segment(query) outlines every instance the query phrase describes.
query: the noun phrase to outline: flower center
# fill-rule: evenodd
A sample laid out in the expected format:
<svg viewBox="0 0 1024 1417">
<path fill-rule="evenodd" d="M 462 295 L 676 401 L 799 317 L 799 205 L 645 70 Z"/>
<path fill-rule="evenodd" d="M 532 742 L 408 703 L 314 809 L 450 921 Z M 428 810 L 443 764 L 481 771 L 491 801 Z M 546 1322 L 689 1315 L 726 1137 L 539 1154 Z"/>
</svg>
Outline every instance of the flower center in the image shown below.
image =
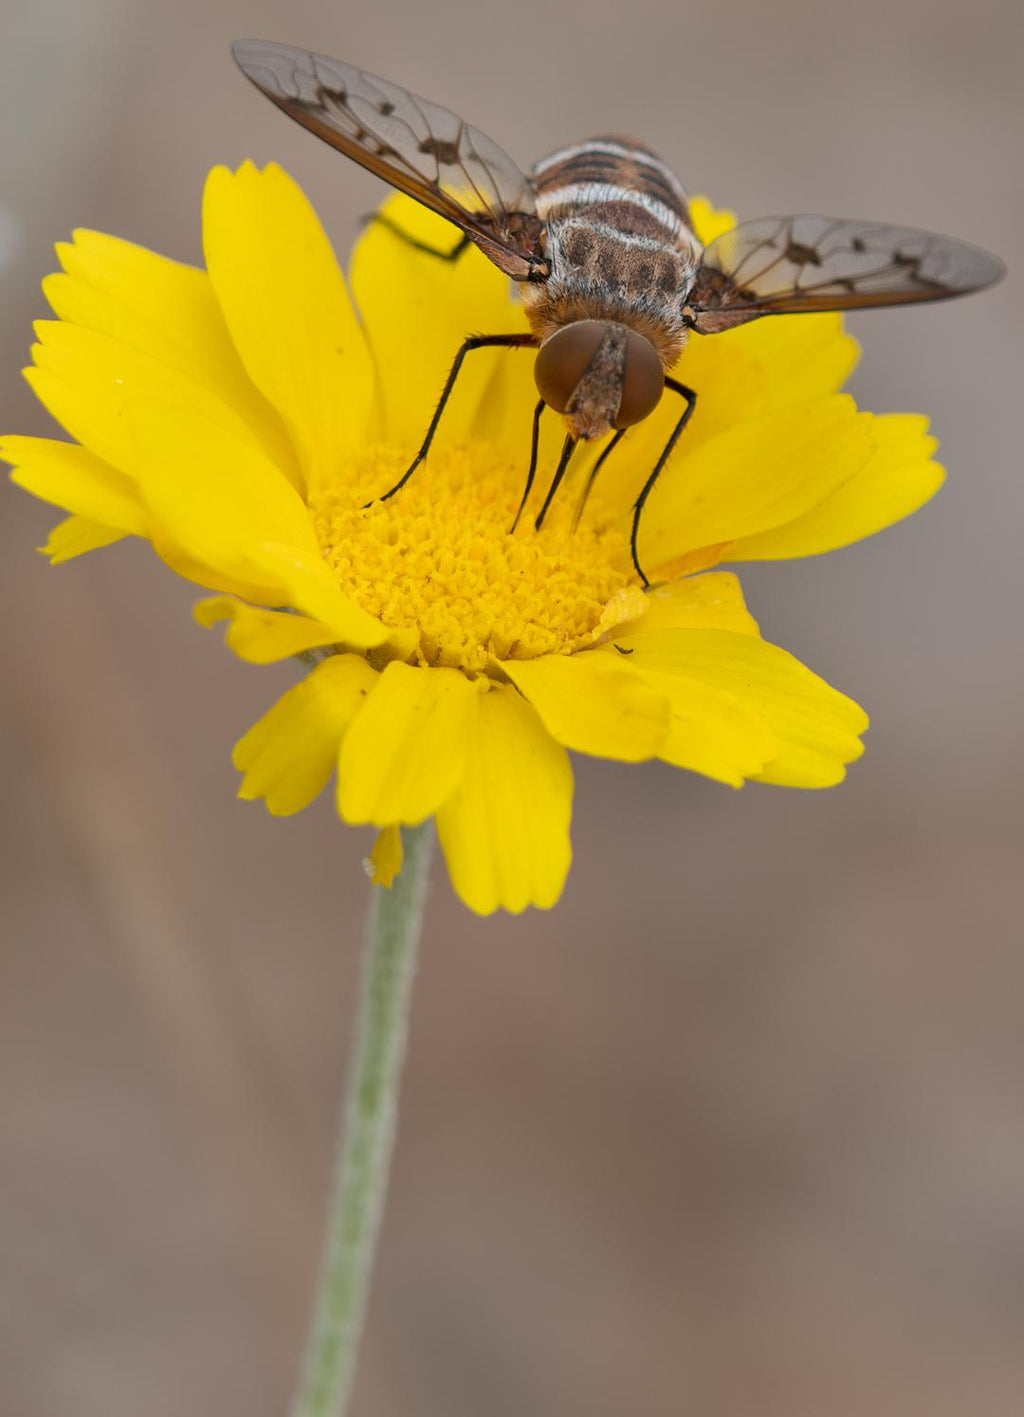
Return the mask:
<svg viewBox="0 0 1024 1417">
<path fill-rule="evenodd" d="M 362 505 L 395 484 L 408 465 L 408 452 L 382 446 L 358 455 L 344 477 L 310 498 L 318 540 L 343 592 L 390 627 L 418 631 L 418 663 L 456 667 L 473 674 L 489 672 L 495 660 L 573 652 L 598 638 L 606 629 L 642 614 L 644 600 L 631 572 L 626 540 L 620 532 L 596 526 L 586 517 L 574 532 L 572 526 L 578 492 L 572 484 L 557 495 L 540 532 L 534 529 L 535 512 L 525 511 L 515 532 L 510 531 L 523 491 L 524 469 L 484 442 L 436 449 L 394 498 Z"/>
</svg>

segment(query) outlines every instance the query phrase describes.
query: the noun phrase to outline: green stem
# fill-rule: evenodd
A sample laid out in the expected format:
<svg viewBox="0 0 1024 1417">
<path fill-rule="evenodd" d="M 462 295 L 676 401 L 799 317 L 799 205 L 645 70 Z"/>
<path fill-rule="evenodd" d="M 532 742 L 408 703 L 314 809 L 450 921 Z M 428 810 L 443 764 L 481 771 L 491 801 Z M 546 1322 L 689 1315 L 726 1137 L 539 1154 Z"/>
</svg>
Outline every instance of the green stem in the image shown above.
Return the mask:
<svg viewBox="0 0 1024 1417">
<path fill-rule="evenodd" d="M 291 1417 L 343 1417 L 353 1381 L 395 1131 L 400 1074 L 405 1047 L 411 991 L 433 840 L 432 822 L 403 831 L 404 864 L 391 889 L 375 888 L 367 930 L 355 1044 L 348 1080 L 328 1224 L 320 1293 L 308 1344 L 303 1378 Z"/>
</svg>

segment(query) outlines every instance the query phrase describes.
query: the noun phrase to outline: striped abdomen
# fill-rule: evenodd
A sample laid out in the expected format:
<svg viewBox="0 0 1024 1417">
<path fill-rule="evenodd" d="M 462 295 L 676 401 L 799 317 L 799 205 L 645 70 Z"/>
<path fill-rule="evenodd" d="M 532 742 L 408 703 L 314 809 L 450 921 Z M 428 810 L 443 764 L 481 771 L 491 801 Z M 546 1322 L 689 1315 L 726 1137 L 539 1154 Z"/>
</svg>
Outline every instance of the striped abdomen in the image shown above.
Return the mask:
<svg viewBox="0 0 1024 1417">
<path fill-rule="evenodd" d="M 597 208 L 617 228 L 643 235 L 674 245 L 682 231 L 689 235 L 690 223 L 685 191 L 667 165 L 646 149 L 621 139 L 599 138 L 556 152 L 535 165 L 533 172 L 539 214 L 548 222 Z"/>
<path fill-rule="evenodd" d="M 686 336 L 680 313 L 699 259 L 700 247 L 691 230 L 685 192 L 669 168 L 648 150 L 622 139 L 601 138 L 558 151 L 537 164 L 533 171 L 538 213 L 546 224 L 550 277 L 544 284 L 523 290 L 532 324 L 542 339 L 560 326 L 581 319 L 606 319 L 626 324 L 650 339 L 667 365 L 673 362 Z"/>
</svg>

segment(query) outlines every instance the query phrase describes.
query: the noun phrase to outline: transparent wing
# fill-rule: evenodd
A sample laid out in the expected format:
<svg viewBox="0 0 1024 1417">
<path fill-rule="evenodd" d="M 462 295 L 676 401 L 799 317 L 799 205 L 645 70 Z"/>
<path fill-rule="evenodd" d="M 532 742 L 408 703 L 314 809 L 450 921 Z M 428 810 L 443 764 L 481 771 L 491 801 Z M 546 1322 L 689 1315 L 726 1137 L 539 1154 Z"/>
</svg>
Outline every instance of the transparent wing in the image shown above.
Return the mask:
<svg viewBox="0 0 1024 1417">
<path fill-rule="evenodd" d="M 694 328 L 705 333 L 721 331 L 767 314 L 862 308 L 939 300 L 979 290 L 1000 279 L 1006 270 L 1000 260 L 973 246 L 923 231 L 871 223 L 806 215 L 765 218 L 741 224 L 712 242 L 706 249 L 684 311 Z"/>
<path fill-rule="evenodd" d="M 548 274 L 543 254 L 543 223 L 536 213 L 532 182 L 494 142 L 450 111 L 336 60 L 272 42 L 245 40 L 233 45 L 233 55 L 245 75 L 287 114 L 352 159 L 456 224 L 503 270 L 515 279 L 542 279 Z"/>
</svg>

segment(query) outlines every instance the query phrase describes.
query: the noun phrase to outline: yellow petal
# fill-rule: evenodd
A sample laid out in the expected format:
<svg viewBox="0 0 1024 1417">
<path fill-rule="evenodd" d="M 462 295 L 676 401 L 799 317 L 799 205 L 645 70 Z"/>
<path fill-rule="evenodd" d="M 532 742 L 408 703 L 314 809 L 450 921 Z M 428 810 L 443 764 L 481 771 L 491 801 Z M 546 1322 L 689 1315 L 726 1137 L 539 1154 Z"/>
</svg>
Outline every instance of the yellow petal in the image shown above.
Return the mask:
<svg viewBox="0 0 1024 1417">
<path fill-rule="evenodd" d="M 670 730 L 658 756 L 673 765 L 737 787 L 764 770 L 767 764 L 779 754 L 781 744 L 763 718 L 733 695 L 714 689 L 694 678 L 666 674 L 652 676 L 653 682 L 663 689 L 673 706 Z"/>
<path fill-rule="evenodd" d="M 37 497 L 85 517 L 124 532 L 146 535 L 146 517 L 132 480 L 78 445 L 42 438 L 10 436 L 0 439 L 0 458 L 13 465 L 11 480 Z"/>
<path fill-rule="evenodd" d="M 716 571 L 697 575 L 665 585 L 652 587 L 644 597 L 646 609 L 642 619 L 630 627 L 628 632 L 633 635 L 643 635 L 654 631 L 692 629 L 718 629 L 756 635 L 759 629 L 746 608 L 739 580 L 733 573 Z"/>
<path fill-rule="evenodd" d="M 207 267 L 230 333 L 249 376 L 283 418 L 309 482 L 334 473 L 345 456 L 365 443 L 375 399 L 374 375 L 367 346 L 329 242 L 312 207 L 294 181 L 273 162 L 261 171 L 247 161 L 234 173 L 223 167 L 214 168 L 207 181 L 203 205 L 203 238 Z"/>
<path fill-rule="evenodd" d="M 293 482 L 299 483 L 297 461 L 280 418 L 249 378 L 232 343 L 207 273 L 112 236 L 88 230 L 77 230 L 71 243 L 59 243 L 56 249 L 64 270 L 43 280 L 43 291 L 59 319 L 103 333 L 180 373 L 215 394 L 239 414 Z"/>
<path fill-rule="evenodd" d="M 634 668 L 667 697 L 671 710 L 670 727 L 657 755 L 669 763 L 736 786 L 763 767 L 778 751 L 777 740 L 764 723 L 733 697 L 679 674 L 644 672 L 642 652 L 639 663 L 634 659 L 637 645 L 643 646 L 646 636 L 671 631 L 714 629 L 757 637 L 759 628 L 747 611 L 737 576 L 727 572 L 712 572 L 651 589 L 645 597 L 648 608 L 643 620 L 627 629 L 628 644 L 620 633 L 602 649 L 605 654 L 628 654 Z"/>
<path fill-rule="evenodd" d="M 284 595 L 275 603 L 286 603 L 332 629 L 338 642 L 348 646 L 369 648 L 388 643 L 408 646 L 410 637 L 399 631 L 393 631 L 342 594 L 333 575 L 317 547 L 265 542 L 253 547 L 249 558 L 252 564 L 273 578 L 273 583 L 283 589 Z"/>
<path fill-rule="evenodd" d="M 643 620 L 648 610 L 648 597 L 637 585 L 627 585 L 615 591 L 607 602 L 591 635 L 590 643 L 598 643 L 613 631 L 618 631 Z"/>
<path fill-rule="evenodd" d="M 837 395 L 756 418 L 729 430 L 670 464 L 651 495 L 641 523 L 639 543 L 641 563 L 650 568 L 661 566 L 694 550 L 754 534 L 793 520 L 817 505 L 865 466 L 874 450 L 870 415 L 858 415 L 850 397 Z"/>
<path fill-rule="evenodd" d="M 194 619 L 207 629 L 224 620 L 229 623 L 224 637 L 226 645 L 242 659 L 250 663 L 265 664 L 285 659 L 310 649 L 333 644 L 337 635 L 331 628 L 302 615 L 251 606 L 231 596 L 217 596 L 199 602 L 193 609 Z"/>
<path fill-rule="evenodd" d="M 163 432 L 173 440 L 173 431 L 180 409 L 231 434 L 239 443 L 253 449 L 270 462 L 270 454 L 237 411 L 204 384 L 137 349 L 97 331 L 57 321 L 36 321 L 38 342 L 32 349 L 35 367 L 25 371 L 25 377 L 47 409 L 79 443 L 129 477 L 137 475 L 138 444 L 134 425 L 140 405 L 162 406 Z M 282 483 L 287 481 L 278 468 L 277 474 Z"/>
<path fill-rule="evenodd" d="M 32 347 L 33 365 L 23 370 L 24 377 L 39 401 L 63 429 L 99 459 L 129 476 L 134 476 L 134 448 L 125 435 L 122 389 L 93 366 L 87 354 L 81 361 L 64 358 L 55 341 L 64 338 L 63 333 L 47 345 L 37 344 Z M 42 324 L 42 330 L 72 331 L 71 338 L 77 341 L 82 333 L 91 340 L 91 332 L 82 332 L 79 327 Z"/>
<path fill-rule="evenodd" d="M 389 890 L 401 872 L 404 858 L 404 851 L 400 827 L 392 825 L 382 829 L 376 837 L 368 863 L 373 884 Z"/>
<path fill-rule="evenodd" d="M 760 371 L 760 407 L 757 411 L 786 406 L 838 392 L 856 367 L 860 352 L 858 341 L 844 329 L 842 314 L 824 312 L 759 319 L 725 334 L 729 344 L 719 355 L 724 363 L 738 354 L 753 362 Z M 706 348 L 711 341 L 696 339 L 690 353 Z"/>
<path fill-rule="evenodd" d="M 327 658 L 302 681 L 286 692 L 236 745 L 232 762 L 244 775 L 238 795 L 247 800 L 264 799 L 271 814 L 288 815 L 303 809 L 321 792 L 337 762 L 339 747 L 348 725 L 378 677 L 361 656 L 337 655 Z"/>
<path fill-rule="evenodd" d="M 277 605 L 287 603 L 290 597 L 281 588 L 272 585 L 269 580 L 249 579 L 241 575 L 218 571 L 198 560 L 172 537 L 164 527 L 150 524 L 149 535 L 154 551 L 175 574 L 208 591 L 214 591 L 260 604 Z M 255 567 L 251 573 L 256 576 Z"/>
<path fill-rule="evenodd" d="M 353 296 L 364 322 L 378 372 L 387 440 L 413 448 L 421 442 L 456 353 L 468 334 L 513 332 L 526 328 L 524 311 L 510 299 L 508 279 L 473 246 L 451 263 L 415 249 L 379 222 L 371 222 L 356 244 L 350 265 Z M 468 355 L 437 437 L 444 442 L 466 437 L 498 361 L 521 358 L 532 368 L 532 356 L 483 348 Z M 443 251 L 452 249 L 461 234 L 454 226 L 405 196 L 395 195 L 384 204 L 381 213 L 411 237 Z"/>
<path fill-rule="evenodd" d="M 257 446 L 205 420 L 198 411 L 161 400 L 139 400 L 128 416 L 141 494 L 157 528 L 162 528 L 194 561 L 257 591 L 248 597 L 274 605 L 290 604 L 278 574 L 258 563 L 257 554 L 262 543 L 288 542 L 310 557 L 316 556 L 316 543 L 309 514 L 295 490 Z"/>
<path fill-rule="evenodd" d="M 93 550 L 103 548 L 124 538 L 125 533 L 119 529 L 101 524 L 79 515 L 72 515 L 59 523 L 53 528 L 45 545 L 38 549 L 50 559 L 51 565 L 58 565 Z"/>
<path fill-rule="evenodd" d="M 738 561 L 782 559 L 820 554 L 868 537 L 910 515 L 937 492 L 945 477 L 944 469 L 931 459 L 938 442 L 927 434 L 928 420 L 921 415 L 875 415 L 872 426 L 878 450 L 861 471 L 818 506 L 797 519 L 769 531 L 739 540 L 729 550 L 729 559 Z"/>
<path fill-rule="evenodd" d="M 869 724 L 863 710 L 781 649 L 752 636 L 712 630 L 658 632 L 624 638 L 623 646 L 634 651 L 630 662 L 638 673 L 673 675 L 732 698 L 743 709 L 755 715 L 777 741 L 775 756 L 752 775 L 763 781 L 802 787 L 828 786 L 843 779 L 845 764 L 856 759 L 863 750 L 859 738 Z M 751 740 L 751 753 L 761 749 Z"/>
<path fill-rule="evenodd" d="M 535 710 L 511 687 L 502 687 L 477 696 L 467 731 L 469 739 L 467 768 L 457 789 L 438 812 L 438 830 L 454 889 L 469 908 L 483 915 L 502 908 L 516 913 L 531 905 L 548 909 L 560 894 L 571 861 L 570 826 L 573 778 L 566 752 L 550 738 Z"/>
<path fill-rule="evenodd" d="M 103 415 L 133 472 L 152 525 L 157 550 L 180 575 L 267 605 L 290 605 L 330 626 L 339 642 L 360 646 L 380 645 L 389 635 L 386 627 L 343 596 L 322 556 L 310 515 L 293 486 L 224 403 L 201 397 L 182 380 L 147 365 L 142 357 L 89 330 L 75 330 L 75 356 L 84 359 L 91 346 L 96 368 L 109 356 L 110 396 Z M 75 326 L 57 326 L 59 347 Z M 83 367 L 79 393 L 89 386 Z M 97 403 L 90 417 L 102 418 Z"/>
<path fill-rule="evenodd" d="M 529 660 L 505 660 L 501 667 L 534 706 L 552 737 L 569 749 L 622 761 L 639 761 L 655 756 L 669 727 L 669 709 L 664 695 L 631 671 L 628 661 L 613 659 L 602 652 L 586 651 L 571 656 L 551 655 Z"/>
<path fill-rule="evenodd" d="M 736 214 L 731 209 L 716 209 L 705 195 L 697 194 L 689 197 L 688 204 L 693 230 L 702 244 L 707 245 L 719 236 L 734 228 L 737 223 Z"/>
<path fill-rule="evenodd" d="M 455 789 L 465 767 L 467 753 L 466 728 L 478 689 L 459 670 L 418 668 L 393 660 L 382 673 L 374 690 L 351 727 L 342 747 L 338 779 L 338 807 L 345 821 L 385 826 L 397 823 L 416 824 L 434 813 Z"/>
</svg>

